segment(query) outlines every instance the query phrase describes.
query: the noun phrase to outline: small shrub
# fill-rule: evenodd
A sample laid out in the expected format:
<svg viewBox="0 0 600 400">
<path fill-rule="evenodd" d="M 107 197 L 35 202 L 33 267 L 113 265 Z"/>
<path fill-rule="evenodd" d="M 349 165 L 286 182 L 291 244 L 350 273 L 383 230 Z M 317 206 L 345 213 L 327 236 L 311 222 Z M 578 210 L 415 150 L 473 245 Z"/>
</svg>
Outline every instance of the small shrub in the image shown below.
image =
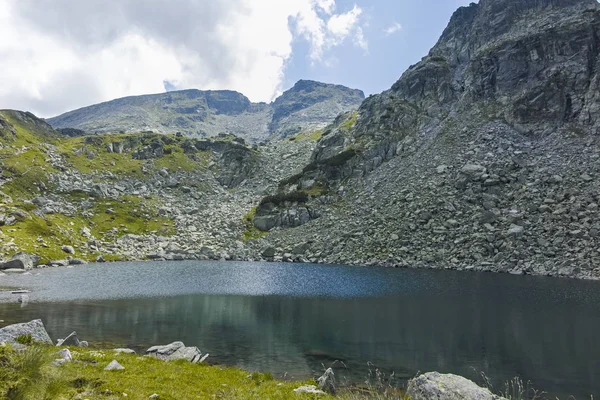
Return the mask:
<svg viewBox="0 0 600 400">
<path fill-rule="evenodd" d="M 21 335 L 16 338 L 16 342 L 23 345 L 31 345 L 35 342 L 34 341 L 31 334 L 24 334 L 26 335 Z"/>
</svg>

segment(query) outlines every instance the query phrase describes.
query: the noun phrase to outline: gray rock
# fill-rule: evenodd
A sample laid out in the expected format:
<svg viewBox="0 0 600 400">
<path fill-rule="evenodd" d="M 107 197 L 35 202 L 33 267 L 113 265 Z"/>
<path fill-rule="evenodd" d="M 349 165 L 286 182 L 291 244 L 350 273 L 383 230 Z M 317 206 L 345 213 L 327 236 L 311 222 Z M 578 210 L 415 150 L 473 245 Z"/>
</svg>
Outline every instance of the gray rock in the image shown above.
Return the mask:
<svg viewBox="0 0 600 400">
<path fill-rule="evenodd" d="M 52 260 L 47 264 L 53 267 L 65 267 L 69 265 L 69 260 Z"/>
<path fill-rule="evenodd" d="M 335 395 L 336 391 L 335 378 L 334 372 L 333 372 L 332 368 L 328 368 L 322 376 L 317 379 L 317 382 L 320 389 L 330 394 Z"/>
<path fill-rule="evenodd" d="M 316 394 L 323 395 L 327 394 L 324 391 L 317 389 L 317 387 L 313 385 L 305 385 L 300 387 L 293 390 L 293 392 L 301 394 Z"/>
<path fill-rule="evenodd" d="M 198 363 L 203 355 L 197 347 L 187 347 L 181 342 L 174 342 L 170 344 L 162 346 L 155 346 L 150 348 L 146 351 L 146 355 L 152 357 L 165 361 L 186 360 L 192 363 Z"/>
<path fill-rule="evenodd" d="M 72 246 L 64 245 L 63 244 L 62 249 L 61 247 L 62 251 L 68 254 L 72 254 L 71 255 L 75 254 L 75 251 L 73 247 Z"/>
<path fill-rule="evenodd" d="M 108 364 L 107 367 L 104 368 L 105 371 L 110 371 L 123 370 L 125 369 L 118 361 L 114 360 Z"/>
<path fill-rule="evenodd" d="M 29 270 L 36 268 L 39 264 L 40 260 L 39 256 L 26 253 L 16 253 L 12 258 L 12 260 L 18 260 L 22 261 L 24 269 Z"/>
<path fill-rule="evenodd" d="M 68 350 L 70 349 L 62 349 L 57 353 L 63 360 L 68 361 L 72 361 L 72 356 L 70 351 Z"/>
<path fill-rule="evenodd" d="M 525 229 L 524 228 L 524 227 L 517 225 L 513 225 L 508 229 L 507 234 L 508 235 L 514 237 L 518 237 L 523 235 Z"/>
<path fill-rule="evenodd" d="M 0 329 L 0 342 L 5 342 L 15 344 L 18 337 L 25 335 L 31 335 L 34 341 L 36 342 L 53 345 L 53 344 L 41 320 L 34 320 L 30 322 L 11 325 Z"/>
<path fill-rule="evenodd" d="M 0 270 L 5 270 L 3 271 L 10 270 L 25 270 L 25 264 L 22 260 L 18 259 L 14 259 L 3 263 L 0 263 Z"/>
<path fill-rule="evenodd" d="M 262 256 L 266 258 L 270 258 L 274 257 L 276 253 L 276 249 L 273 247 L 267 247 L 261 252 Z"/>
<path fill-rule="evenodd" d="M 502 400 L 504 399 L 493 394 L 487 389 L 481 388 L 471 381 L 460 376 L 449 374 L 441 374 L 437 372 L 431 372 L 419 376 L 411 380 L 408 385 L 407 394 L 412 400 L 429 400 L 433 399 L 438 400 Z"/>
<path fill-rule="evenodd" d="M 58 339 L 57 342 L 56 346 L 75 346 L 79 347 L 81 343 L 75 331 L 72 332 L 72 333 L 68 335 L 65 339 Z"/>
<path fill-rule="evenodd" d="M 116 348 L 118 349 L 114 349 L 113 351 L 118 354 L 136 354 L 136 352 L 134 350 L 126 348 Z"/>
</svg>

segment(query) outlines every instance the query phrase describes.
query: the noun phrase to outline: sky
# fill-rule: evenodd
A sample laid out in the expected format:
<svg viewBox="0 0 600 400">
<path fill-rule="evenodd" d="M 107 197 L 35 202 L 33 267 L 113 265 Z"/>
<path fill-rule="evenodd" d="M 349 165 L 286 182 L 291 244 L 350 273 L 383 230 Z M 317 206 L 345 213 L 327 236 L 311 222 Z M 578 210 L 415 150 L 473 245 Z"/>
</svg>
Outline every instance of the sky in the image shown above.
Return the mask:
<svg viewBox="0 0 600 400">
<path fill-rule="evenodd" d="M 193 88 L 205 90 L 229 89 L 239 91 L 255 102 L 270 102 L 300 79 L 309 79 L 361 89 L 368 95 L 388 89 L 409 66 L 419 61 L 436 42 L 456 8 L 467 5 L 472 1 L 456 0 L 43 0 L 0 0 L 0 109 L 6 108 L 30 111 L 41 117 L 51 117 L 73 109 L 121 97 Z"/>
</svg>

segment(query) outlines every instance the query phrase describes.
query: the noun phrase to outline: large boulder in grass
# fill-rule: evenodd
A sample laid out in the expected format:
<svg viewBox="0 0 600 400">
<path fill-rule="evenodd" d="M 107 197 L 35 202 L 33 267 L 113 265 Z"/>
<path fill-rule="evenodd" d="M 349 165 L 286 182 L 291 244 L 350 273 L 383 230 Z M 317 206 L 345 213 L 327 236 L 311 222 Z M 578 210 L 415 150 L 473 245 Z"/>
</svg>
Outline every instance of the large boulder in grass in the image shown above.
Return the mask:
<svg viewBox="0 0 600 400">
<path fill-rule="evenodd" d="M 7 326 L 0 329 L 0 342 L 5 342 L 15 344 L 18 337 L 23 336 L 31 335 L 34 342 L 37 342 L 52 345 L 53 343 L 44 326 L 42 320 L 34 320 L 27 323 L 21 323 Z"/>
<path fill-rule="evenodd" d="M 499 396 L 493 394 L 487 389 L 481 388 L 473 382 L 463 377 L 451 374 L 441 374 L 437 372 L 431 372 L 419 376 L 411 380 L 408 385 L 407 394 L 411 400 L 428 400 L 432 399 L 441 400 L 507 400 Z"/>
<path fill-rule="evenodd" d="M 197 347 L 187 347 L 181 342 L 174 342 L 170 344 L 162 346 L 156 346 L 149 348 L 146 352 L 146 356 L 157 358 L 164 361 L 186 360 L 192 363 L 197 363 L 201 362 L 202 354 Z"/>
</svg>

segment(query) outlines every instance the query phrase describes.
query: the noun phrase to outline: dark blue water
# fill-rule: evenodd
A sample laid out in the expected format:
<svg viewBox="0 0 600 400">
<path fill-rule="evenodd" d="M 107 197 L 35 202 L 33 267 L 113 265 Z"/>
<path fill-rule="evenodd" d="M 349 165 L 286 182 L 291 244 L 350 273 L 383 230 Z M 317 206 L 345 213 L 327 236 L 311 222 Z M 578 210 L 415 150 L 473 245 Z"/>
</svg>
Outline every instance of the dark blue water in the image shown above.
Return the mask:
<svg viewBox="0 0 600 400">
<path fill-rule="evenodd" d="M 387 373 L 395 372 L 396 377 L 409 377 L 420 371 L 452 372 L 477 380 L 480 371 L 491 377 L 497 388 L 505 380 L 517 375 L 553 396 L 575 395 L 579 399 L 589 399 L 590 395 L 600 396 L 600 283 L 550 278 L 444 271 L 404 270 L 315 265 L 199 262 L 92 264 L 74 269 L 48 269 L 26 276 L 0 276 L 0 285 L 32 288 L 31 301 L 24 309 L 15 303 L 16 295 L 0 294 L 0 300 L 13 302 L 0 304 L 0 326 L 41 317 L 55 340 L 76 329 L 83 340 L 139 349 L 180 340 L 210 353 L 213 362 L 274 373 L 277 377 L 305 378 L 317 373 L 337 360 L 337 374 L 348 381 L 363 382 L 368 376 L 370 363 Z"/>
</svg>

